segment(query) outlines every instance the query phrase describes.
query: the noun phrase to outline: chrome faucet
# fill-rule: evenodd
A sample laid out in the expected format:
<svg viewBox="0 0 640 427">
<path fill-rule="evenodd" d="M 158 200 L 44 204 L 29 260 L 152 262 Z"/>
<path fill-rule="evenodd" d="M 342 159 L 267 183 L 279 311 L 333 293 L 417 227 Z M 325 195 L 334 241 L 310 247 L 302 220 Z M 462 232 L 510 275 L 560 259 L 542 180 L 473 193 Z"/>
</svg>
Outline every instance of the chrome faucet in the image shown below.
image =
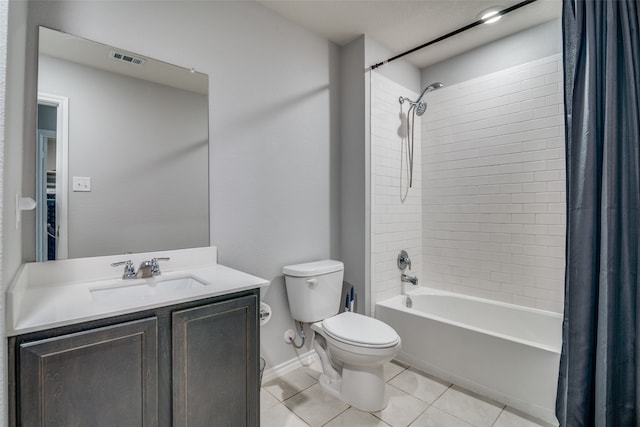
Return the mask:
<svg viewBox="0 0 640 427">
<path fill-rule="evenodd" d="M 418 278 L 415 276 L 410 276 L 406 274 L 403 273 L 401 276 L 401 281 L 403 282 L 407 282 L 417 286 L 418 284 Z"/>
<path fill-rule="evenodd" d="M 143 261 L 140 265 L 136 276 L 139 278 L 146 278 L 156 276 L 161 274 L 159 263 L 158 261 L 167 261 L 171 258 L 167 257 L 162 257 L 160 258 L 153 258 L 148 261 Z"/>
<path fill-rule="evenodd" d="M 397 265 L 399 269 L 404 272 L 401 274 L 401 282 L 410 283 L 411 285 L 418 286 L 418 278 L 415 276 L 411 276 L 404 273 L 408 266 L 411 271 L 411 261 L 408 254 L 405 250 L 401 250 L 397 258 Z M 411 308 L 413 303 L 411 297 L 405 293 L 405 287 L 401 285 L 401 293 L 404 297 L 405 304 L 407 308 Z"/>
<path fill-rule="evenodd" d="M 111 264 L 112 267 L 116 267 L 122 265 L 124 265 L 124 271 L 122 277 L 122 279 L 132 279 L 136 278 L 136 275 L 135 268 L 131 260 L 127 260 L 127 261 L 116 262 Z"/>
<path fill-rule="evenodd" d="M 136 276 L 138 278 L 147 278 L 152 277 L 152 261 L 143 261 L 138 268 L 138 270 Z"/>
<path fill-rule="evenodd" d="M 131 260 L 123 261 L 110 264 L 113 268 L 124 264 L 124 270 L 122 278 L 126 280 L 128 279 L 145 278 L 156 276 L 161 274 L 159 263 L 159 261 L 168 261 L 170 257 L 161 257 L 157 258 L 154 258 L 148 261 L 143 261 L 140 265 L 137 272 Z"/>
<path fill-rule="evenodd" d="M 151 260 L 152 264 L 152 274 L 153 276 L 160 275 L 161 273 L 159 263 L 158 261 L 169 261 L 171 257 L 157 257 L 159 258 L 154 258 Z"/>
</svg>

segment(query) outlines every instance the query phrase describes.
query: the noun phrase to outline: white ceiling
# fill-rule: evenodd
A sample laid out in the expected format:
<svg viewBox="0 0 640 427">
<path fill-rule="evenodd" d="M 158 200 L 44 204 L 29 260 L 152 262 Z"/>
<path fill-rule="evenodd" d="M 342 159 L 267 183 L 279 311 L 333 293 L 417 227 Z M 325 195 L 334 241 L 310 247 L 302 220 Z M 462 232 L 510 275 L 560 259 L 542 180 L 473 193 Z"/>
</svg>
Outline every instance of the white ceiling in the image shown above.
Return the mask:
<svg viewBox="0 0 640 427">
<path fill-rule="evenodd" d="M 46 55 L 114 73 L 120 74 L 205 95 L 208 93 L 208 76 L 204 74 L 190 70 L 120 49 L 44 27 L 39 28 L 39 55 Z M 114 60 L 109 56 L 112 49 L 129 55 L 144 59 L 146 62 L 141 66 Z"/>
<path fill-rule="evenodd" d="M 294 22 L 340 45 L 347 44 L 364 33 L 390 50 L 394 56 L 476 21 L 480 13 L 491 7 L 498 6 L 505 8 L 517 4 L 520 0 L 311 0 L 257 0 L 261 4 Z M 479 46 L 525 29 L 561 17 L 561 0 L 539 0 L 505 15 L 498 23 L 491 25 L 481 25 L 409 55 L 404 58 L 420 69 Z"/>
</svg>

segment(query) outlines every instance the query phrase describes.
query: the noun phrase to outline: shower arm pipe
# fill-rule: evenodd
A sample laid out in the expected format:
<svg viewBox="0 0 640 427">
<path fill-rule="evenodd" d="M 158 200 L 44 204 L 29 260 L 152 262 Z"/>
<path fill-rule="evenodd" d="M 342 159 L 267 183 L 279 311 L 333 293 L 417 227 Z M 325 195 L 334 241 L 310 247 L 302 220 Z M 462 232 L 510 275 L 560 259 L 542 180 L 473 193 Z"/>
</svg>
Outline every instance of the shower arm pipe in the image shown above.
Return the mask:
<svg viewBox="0 0 640 427">
<path fill-rule="evenodd" d="M 468 30 L 484 23 L 487 19 L 480 19 L 471 23 L 421 45 L 406 51 L 381 62 L 371 65 L 369 69 L 373 70 L 393 61 L 415 52 L 436 43 L 444 40 Z M 521 2 L 497 12 L 498 13 L 490 18 L 494 18 L 497 16 L 501 16 L 537 1 L 538 0 L 525 0 Z"/>
<path fill-rule="evenodd" d="M 400 96 L 399 101 L 400 104 L 402 104 L 406 101 L 407 103 L 408 101 L 410 105 L 414 105 L 417 104 L 417 101 L 414 101 L 408 98 Z"/>
<path fill-rule="evenodd" d="M 399 101 L 400 104 L 402 104 L 406 101 L 408 101 L 411 106 L 417 106 L 421 103 L 420 102 L 426 93 L 436 90 L 444 86 L 441 82 L 435 82 L 425 87 L 425 88 L 416 100 L 414 101 L 408 98 L 400 96 Z"/>
</svg>

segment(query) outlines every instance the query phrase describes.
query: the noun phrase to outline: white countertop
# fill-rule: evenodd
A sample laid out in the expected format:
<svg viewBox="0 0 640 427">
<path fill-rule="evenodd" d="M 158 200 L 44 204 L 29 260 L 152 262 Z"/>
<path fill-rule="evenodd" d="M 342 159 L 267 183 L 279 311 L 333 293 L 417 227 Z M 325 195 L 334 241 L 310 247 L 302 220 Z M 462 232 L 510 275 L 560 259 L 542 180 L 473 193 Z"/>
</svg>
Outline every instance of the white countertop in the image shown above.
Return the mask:
<svg viewBox="0 0 640 427">
<path fill-rule="evenodd" d="M 217 252 L 215 247 L 149 253 L 79 259 L 41 263 L 29 263 L 22 266 L 7 292 L 7 336 L 11 336 L 149 309 L 258 288 L 264 291 L 269 285 L 269 281 L 217 264 Z M 96 290 L 113 289 L 124 287 L 137 286 L 141 289 L 150 289 L 162 285 L 162 281 L 190 277 L 203 284 L 189 289 L 179 289 L 157 294 L 150 292 L 126 298 L 96 298 Z M 171 261 L 161 262 L 162 274 L 153 278 L 126 280 L 121 279 L 122 268 L 110 268 L 111 263 L 131 258 L 136 268 L 142 260 L 166 256 L 171 257 Z"/>
</svg>

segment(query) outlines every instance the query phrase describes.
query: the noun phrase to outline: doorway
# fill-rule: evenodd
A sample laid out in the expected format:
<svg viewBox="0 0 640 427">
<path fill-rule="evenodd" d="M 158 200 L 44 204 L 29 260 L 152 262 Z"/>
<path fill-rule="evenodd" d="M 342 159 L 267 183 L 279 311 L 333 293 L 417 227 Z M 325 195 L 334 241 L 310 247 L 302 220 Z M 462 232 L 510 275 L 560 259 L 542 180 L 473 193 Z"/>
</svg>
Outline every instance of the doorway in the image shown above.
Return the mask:
<svg viewBox="0 0 640 427">
<path fill-rule="evenodd" d="M 38 93 L 36 193 L 36 261 L 44 261 L 68 258 L 67 196 L 68 188 L 67 184 L 68 178 L 67 168 L 68 158 L 68 98 L 53 95 Z"/>
</svg>

